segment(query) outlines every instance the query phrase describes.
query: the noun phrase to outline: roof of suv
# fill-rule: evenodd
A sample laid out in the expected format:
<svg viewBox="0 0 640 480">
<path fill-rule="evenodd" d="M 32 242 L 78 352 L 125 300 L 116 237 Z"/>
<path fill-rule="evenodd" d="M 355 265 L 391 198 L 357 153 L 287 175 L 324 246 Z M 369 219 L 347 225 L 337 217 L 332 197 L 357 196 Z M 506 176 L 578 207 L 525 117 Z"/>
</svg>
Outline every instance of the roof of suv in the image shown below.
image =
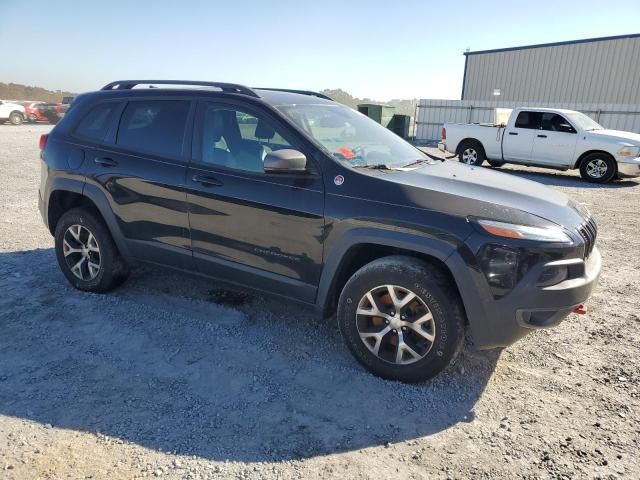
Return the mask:
<svg viewBox="0 0 640 480">
<path fill-rule="evenodd" d="M 167 80 L 120 80 L 108 84 L 95 94 L 102 93 L 106 95 L 120 94 L 145 96 L 151 94 L 147 88 L 135 88 L 144 85 L 153 89 L 153 95 L 162 94 L 175 94 L 180 95 L 198 93 L 210 93 L 216 95 L 244 96 L 266 102 L 273 106 L 301 104 L 326 104 L 335 103 L 328 97 L 320 93 L 303 90 L 280 89 L 272 88 L 251 88 L 237 84 L 222 82 Z"/>
</svg>

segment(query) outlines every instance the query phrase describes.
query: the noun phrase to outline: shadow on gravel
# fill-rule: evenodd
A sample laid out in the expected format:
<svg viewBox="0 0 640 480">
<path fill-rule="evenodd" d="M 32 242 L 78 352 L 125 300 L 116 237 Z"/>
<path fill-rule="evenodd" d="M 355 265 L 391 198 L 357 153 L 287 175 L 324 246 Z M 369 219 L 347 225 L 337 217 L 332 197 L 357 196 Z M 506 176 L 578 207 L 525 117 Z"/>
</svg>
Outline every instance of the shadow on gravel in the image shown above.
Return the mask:
<svg viewBox="0 0 640 480">
<path fill-rule="evenodd" d="M 515 170 L 507 167 L 500 167 L 502 168 L 492 170 L 498 171 L 541 183 L 545 185 L 576 188 L 593 189 L 614 189 L 634 187 L 639 185 L 637 181 L 628 179 L 622 180 L 617 180 L 609 183 L 601 184 L 590 183 L 582 179 L 579 175 L 567 173 L 563 173 L 552 170 L 547 172 Z"/>
<path fill-rule="evenodd" d="M 71 289 L 59 271 L 51 248 L 0 254 L 0 414 L 71 430 L 99 433 L 153 449 L 219 460 L 246 461 L 277 461 L 318 456 L 432 435 L 461 422 L 473 422 L 473 407 L 480 397 L 498 361 L 499 351 L 477 352 L 467 348 L 456 364 L 431 382 L 419 385 L 404 385 L 379 379 L 363 370 L 349 354 L 332 322 L 324 322 L 300 307 L 285 301 L 269 301 L 259 297 L 232 297 L 234 308 L 214 303 L 221 297 L 210 293 L 221 288 L 218 283 L 162 270 L 137 271 L 125 286 L 109 295 L 91 295 Z"/>
</svg>

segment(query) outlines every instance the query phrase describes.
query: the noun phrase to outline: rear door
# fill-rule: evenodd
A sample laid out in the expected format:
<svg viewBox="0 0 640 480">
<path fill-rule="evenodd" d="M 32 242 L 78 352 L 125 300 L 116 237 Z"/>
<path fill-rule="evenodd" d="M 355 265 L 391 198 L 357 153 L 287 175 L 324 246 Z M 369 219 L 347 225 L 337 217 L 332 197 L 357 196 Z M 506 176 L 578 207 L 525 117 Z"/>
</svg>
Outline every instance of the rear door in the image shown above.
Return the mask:
<svg viewBox="0 0 640 480">
<path fill-rule="evenodd" d="M 188 267 L 192 265 L 186 203 L 185 178 L 187 169 L 189 144 L 188 137 L 191 131 L 188 127 L 193 116 L 194 102 L 180 98 L 158 98 L 132 99 L 123 103 L 117 112 L 119 120 L 103 142 L 86 152 L 88 168 L 87 182 L 101 190 L 109 201 L 131 254 L 139 259 L 181 267 Z M 83 138 L 82 121 L 74 134 Z"/>
<path fill-rule="evenodd" d="M 540 124 L 541 112 L 523 110 L 519 112 L 513 126 L 507 126 L 504 133 L 503 142 L 503 155 L 505 161 L 514 161 L 524 163 L 531 162 L 534 139 Z"/>
<path fill-rule="evenodd" d="M 192 248 L 197 268 L 204 273 L 310 302 L 314 300 L 321 269 L 324 232 L 324 189 L 318 165 L 314 165 L 310 153 L 286 124 L 269 112 L 259 107 L 236 103 L 204 101 L 199 106 L 194 128 L 193 157 L 187 176 L 187 185 Z M 294 148 L 306 154 L 311 168 L 310 172 L 297 174 L 265 173 L 263 167 L 264 156 L 270 151 L 282 148 Z"/>
<path fill-rule="evenodd" d="M 539 130 L 534 138 L 532 157 L 533 162 L 553 166 L 572 166 L 574 161 L 573 157 L 577 142 L 577 132 L 568 120 L 560 114 L 549 112 L 543 112 L 541 118 L 541 125 Z"/>
</svg>

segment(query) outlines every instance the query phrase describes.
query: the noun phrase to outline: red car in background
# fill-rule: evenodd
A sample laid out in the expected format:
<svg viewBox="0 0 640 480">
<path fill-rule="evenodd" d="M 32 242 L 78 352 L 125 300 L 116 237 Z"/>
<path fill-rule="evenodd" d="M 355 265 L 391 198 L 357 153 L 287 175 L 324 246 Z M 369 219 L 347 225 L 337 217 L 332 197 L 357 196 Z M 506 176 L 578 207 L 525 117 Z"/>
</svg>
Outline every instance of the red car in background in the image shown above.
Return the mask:
<svg viewBox="0 0 640 480">
<path fill-rule="evenodd" d="M 48 116 L 43 115 L 37 106 L 45 102 L 19 102 L 24 106 L 25 110 L 25 114 L 26 120 L 30 123 L 34 123 L 40 121 L 49 121 Z"/>
</svg>

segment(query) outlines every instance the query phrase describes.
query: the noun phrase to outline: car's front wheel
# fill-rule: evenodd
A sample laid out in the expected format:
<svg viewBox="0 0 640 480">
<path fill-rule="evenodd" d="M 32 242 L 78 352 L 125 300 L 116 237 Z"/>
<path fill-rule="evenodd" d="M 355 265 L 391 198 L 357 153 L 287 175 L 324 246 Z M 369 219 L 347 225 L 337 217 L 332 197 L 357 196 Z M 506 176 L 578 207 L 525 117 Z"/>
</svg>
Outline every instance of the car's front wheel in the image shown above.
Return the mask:
<svg viewBox="0 0 640 480">
<path fill-rule="evenodd" d="M 57 259 L 60 267 L 67 280 L 77 289 L 98 293 L 108 292 L 126 278 L 128 271 L 127 265 L 120 256 L 116 246 L 107 228 L 98 216 L 92 212 L 81 208 L 77 208 L 68 211 L 61 217 L 56 226 L 55 233 L 55 246 Z"/>
<path fill-rule="evenodd" d="M 592 183 L 605 183 L 611 181 L 616 175 L 617 166 L 615 160 L 609 155 L 602 153 L 594 153 L 586 156 L 580 163 L 580 173 L 583 179 Z"/>
<path fill-rule="evenodd" d="M 405 382 L 417 382 L 429 379 L 444 369 L 456 356 L 462 344 L 464 336 L 464 315 L 460 299 L 455 288 L 440 270 L 418 259 L 402 256 L 392 256 L 376 260 L 366 265 L 356 272 L 346 284 L 340 297 L 337 317 L 340 329 L 349 349 L 358 361 L 373 373 L 383 378 Z"/>
</svg>

